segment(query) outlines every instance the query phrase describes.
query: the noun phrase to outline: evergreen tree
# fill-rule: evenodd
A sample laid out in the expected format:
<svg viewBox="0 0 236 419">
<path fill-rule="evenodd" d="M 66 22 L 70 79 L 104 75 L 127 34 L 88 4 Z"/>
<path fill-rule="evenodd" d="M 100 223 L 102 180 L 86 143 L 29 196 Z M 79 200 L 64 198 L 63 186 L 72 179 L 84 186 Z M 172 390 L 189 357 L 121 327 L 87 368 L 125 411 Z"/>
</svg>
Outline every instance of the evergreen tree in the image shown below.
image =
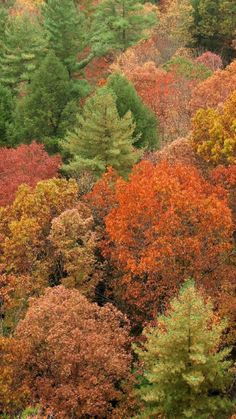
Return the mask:
<svg viewBox="0 0 236 419">
<path fill-rule="evenodd" d="M 122 117 L 130 110 L 132 114 L 136 127 L 134 133 L 134 138 L 136 138 L 135 145 L 138 148 L 156 149 L 158 147 L 158 143 L 157 120 L 154 114 L 142 101 L 137 94 L 135 89 L 131 82 L 121 75 L 117 73 L 118 74 L 112 74 L 108 79 L 107 86 L 115 93 L 116 97 L 116 106 L 120 117 Z"/>
<path fill-rule="evenodd" d="M 182 289 L 179 296 L 172 301 L 167 315 L 159 317 L 157 326 L 143 332 L 146 340 L 142 349 L 136 347 L 135 351 L 144 365 L 144 376 L 137 392 L 145 407 L 139 418 L 156 418 L 160 415 L 168 419 L 177 419 L 190 418 L 195 419 L 222 418 L 226 419 L 233 409 L 233 404 L 227 397 L 226 390 L 231 381 L 231 377 L 228 371 L 231 363 L 224 359 L 230 354 L 230 349 L 219 350 L 221 335 L 225 327 L 225 322 L 217 321 L 210 302 L 205 303 L 203 299 L 196 289 L 192 281 L 188 281 Z"/>
<path fill-rule="evenodd" d="M 50 48 L 54 51 L 56 55 L 63 63 L 66 66 L 69 73 L 70 74 L 78 68 L 77 59 L 78 53 L 82 51 L 86 44 L 86 36 L 87 30 L 85 24 L 86 20 L 84 15 L 75 5 L 74 0 L 48 0 L 43 7 L 44 23 L 45 28 L 48 34 Z"/>
<path fill-rule="evenodd" d="M 195 46 L 204 48 L 218 53 L 224 57 L 229 62 L 235 55 L 235 50 L 233 47 L 232 43 L 235 38 L 236 18 L 236 2 L 227 0 L 191 0 L 194 10 L 194 23 L 192 27 L 192 32 L 195 42 Z"/>
<path fill-rule="evenodd" d="M 12 120 L 13 106 L 14 108 L 12 95 L 9 89 L 1 85 L 0 86 L 0 146 L 8 146 L 8 142 L 7 140 L 8 134 L 8 130 Z"/>
<path fill-rule="evenodd" d="M 93 37 L 92 41 L 93 45 L 99 44 L 101 49 L 105 52 L 113 49 L 125 51 L 129 47 L 133 45 L 145 37 L 145 30 L 152 27 L 156 22 L 156 17 L 154 13 L 146 13 L 143 5 L 136 0 L 102 0 L 98 5 L 95 13 L 93 33 Z"/>
<path fill-rule="evenodd" d="M 69 133 L 63 144 L 64 150 L 72 156 L 71 162 L 64 166 L 64 170 L 70 174 L 77 175 L 85 171 L 89 171 L 98 177 L 110 166 L 116 169 L 121 175 L 126 176 L 133 164 L 137 161 L 139 153 L 133 149 L 132 143 L 135 126 L 130 112 L 126 113 L 123 118 L 120 118 L 115 104 L 115 99 L 111 93 L 105 89 L 99 89 L 95 95 L 87 100 L 84 106 L 82 115 L 78 115 L 78 123 L 76 129 Z"/>
<path fill-rule="evenodd" d="M 69 75 L 66 69 L 52 51 L 43 61 L 40 67 L 33 77 L 32 82 L 28 87 L 25 98 L 19 98 L 15 113 L 15 122 L 12 128 L 11 135 L 13 144 L 23 142 L 30 142 L 33 138 L 47 143 L 47 138 L 55 138 L 64 136 L 67 128 L 73 126 L 75 120 L 75 116 L 78 109 L 77 104 L 79 98 L 74 98 L 73 83 L 69 78 Z"/>
<path fill-rule="evenodd" d="M 24 14 L 20 16 L 10 16 L 7 21 L 2 41 L 3 46 L 2 46 L 0 54 L 0 82 L 4 85 L 17 89 L 21 82 L 30 82 L 32 75 L 39 65 L 39 63 L 46 53 L 47 45 L 44 32 L 37 19 Z"/>
</svg>

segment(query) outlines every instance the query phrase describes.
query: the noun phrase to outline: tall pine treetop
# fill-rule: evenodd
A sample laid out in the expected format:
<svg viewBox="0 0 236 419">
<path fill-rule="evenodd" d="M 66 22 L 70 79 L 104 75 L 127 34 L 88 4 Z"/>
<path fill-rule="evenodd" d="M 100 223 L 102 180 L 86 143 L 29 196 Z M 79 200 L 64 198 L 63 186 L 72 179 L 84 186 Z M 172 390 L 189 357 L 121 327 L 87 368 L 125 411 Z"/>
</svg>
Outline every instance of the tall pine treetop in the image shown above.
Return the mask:
<svg viewBox="0 0 236 419">
<path fill-rule="evenodd" d="M 153 26 L 157 22 L 155 13 L 150 12 L 146 12 L 144 6 L 136 0 L 102 0 L 98 5 L 95 13 L 93 33 L 92 41 L 93 45 L 99 45 L 101 50 L 104 52 L 114 49 L 124 51 L 129 47 L 146 37 L 145 31 Z"/>
<path fill-rule="evenodd" d="M 44 19 L 44 26 L 47 32 L 49 41 L 50 48 L 54 51 L 56 55 L 63 63 L 66 66 L 69 73 L 76 71 L 77 67 L 77 56 L 84 48 L 86 44 L 85 37 L 86 37 L 85 16 L 75 5 L 74 0 L 48 0 L 42 8 Z"/>
<path fill-rule="evenodd" d="M 75 130 L 69 133 L 63 144 L 64 150 L 68 152 L 72 157 L 71 162 L 64 166 L 64 170 L 73 175 L 78 175 L 84 171 L 90 171 L 98 178 L 110 165 L 122 175 L 126 176 L 130 170 L 132 166 L 137 161 L 139 154 L 133 147 L 133 133 L 136 125 L 133 123 L 131 114 L 129 111 L 120 119 L 115 103 L 115 97 L 106 89 L 102 88 L 97 91 L 95 95 L 87 100 L 84 106 L 82 115 L 78 115 L 77 126 Z"/>
</svg>

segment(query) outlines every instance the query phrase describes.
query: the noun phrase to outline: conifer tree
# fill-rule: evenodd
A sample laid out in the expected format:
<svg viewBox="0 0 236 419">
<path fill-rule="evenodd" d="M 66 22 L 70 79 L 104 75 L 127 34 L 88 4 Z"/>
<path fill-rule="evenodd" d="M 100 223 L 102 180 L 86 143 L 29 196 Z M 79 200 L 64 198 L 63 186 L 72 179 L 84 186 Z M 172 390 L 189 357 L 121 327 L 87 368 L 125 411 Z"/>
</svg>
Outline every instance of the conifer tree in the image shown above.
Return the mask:
<svg viewBox="0 0 236 419">
<path fill-rule="evenodd" d="M 1 85 L 0 86 L 0 147 L 3 146 L 7 146 L 8 144 L 8 130 L 10 125 L 12 121 L 12 116 L 14 105 L 13 97 L 12 96 L 11 92 L 8 88 Z"/>
<path fill-rule="evenodd" d="M 157 326 L 143 332 L 147 340 L 141 349 L 136 346 L 135 350 L 144 366 L 144 375 L 137 393 L 139 397 L 144 403 L 144 409 L 139 418 L 151 418 L 164 417 L 168 419 L 177 419 L 190 418 L 194 419 L 223 418 L 229 417 L 234 404 L 227 398 L 226 390 L 231 381 L 231 377 L 228 371 L 231 364 L 226 358 L 230 354 L 230 349 L 219 350 L 221 335 L 226 325 L 224 321 L 217 321 L 210 302 L 205 303 L 202 297 L 197 291 L 192 281 L 188 281 L 181 290 L 179 296 L 172 301 L 167 315 L 159 317 Z"/>
<path fill-rule="evenodd" d="M 37 72 L 35 73 L 31 83 L 28 87 L 26 96 L 23 98 L 19 98 L 15 113 L 15 122 L 12 128 L 10 137 L 12 138 L 13 144 L 23 142 L 29 142 L 34 138 L 47 144 L 47 138 L 63 137 L 68 127 L 71 127 L 74 123 L 77 110 L 77 104 L 78 100 L 74 99 L 73 87 L 73 83 L 70 79 L 66 69 L 52 51 L 46 56 Z"/>
<path fill-rule="evenodd" d="M 44 17 L 44 26 L 48 34 L 49 42 L 50 47 L 67 68 L 69 74 L 77 69 L 77 58 L 78 52 L 82 51 L 86 44 L 85 38 L 87 31 L 85 25 L 85 17 L 82 12 L 77 9 L 73 0 L 48 0 L 42 9 Z"/>
<path fill-rule="evenodd" d="M 131 113 L 128 112 L 120 119 L 115 103 L 115 99 L 111 93 L 105 89 L 99 89 L 95 95 L 87 100 L 83 109 L 83 114 L 78 116 L 78 120 L 76 129 L 69 133 L 63 144 L 64 150 L 70 153 L 72 157 L 71 162 L 64 166 L 64 170 L 71 174 L 77 175 L 84 171 L 91 171 L 95 176 L 99 177 L 110 165 L 114 168 L 122 175 L 126 176 L 133 164 L 137 161 L 139 153 L 133 149 L 132 143 L 133 141 L 133 133 L 135 129 L 135 124 L 133 123 Z"/>
<path fill-rule="evenodd" d="M 115 93 L 116 97 L 116 106 L 120 117 L 122 117 L 130 110 L 132 114 L 136 127 L 134 133 L 134 138 L 136 138 L 135 145 L 138 148 L 156 149 L 158 146 L 158 141 L 157 120 L 154 114 L 142 101 L 131 82 L 129 81 L 123 76 L 117 73 L 111 75 L 108 79 L 107 86 Z"/>
<path fill-rule="evenodd" d="M 44 32 L 37 19 L 26 14 L 19 16 L 9 16 L 2 39 L 2 47 L 0 53 L 0 82 L 4 85 L 16 89 L 18 88 L 21 82 L 29 82 L 31 79 L 34 72 L 38 67 L 41 60 L 45 55 L 47 50 L 47 43 Z"/>
<path fill-rule="evenodd" d="M 95 14 L 94 24 L 93 43 L 102 45 L 104 51 L 112 50 L 112 49 L 125 51 L 129 47 L 133 45 L 145 37 L 145 31 L 153 26 L 156 22 L 156 18 L 155 14 L 150 12 L 146 13 L 142 4 L 136 0 L 102 0 L 98 5 Z"/>
</svg>

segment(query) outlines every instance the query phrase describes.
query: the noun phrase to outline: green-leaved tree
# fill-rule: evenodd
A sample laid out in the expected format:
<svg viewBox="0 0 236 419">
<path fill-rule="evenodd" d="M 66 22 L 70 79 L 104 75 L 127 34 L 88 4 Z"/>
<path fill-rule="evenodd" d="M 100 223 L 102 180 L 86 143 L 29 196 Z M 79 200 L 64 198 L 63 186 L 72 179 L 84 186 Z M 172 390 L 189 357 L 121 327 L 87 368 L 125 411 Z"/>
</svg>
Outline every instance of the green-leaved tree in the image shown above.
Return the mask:
<svg viewBox="0 0 236 419">
<path fill-rule="evenodd" d="M 140 386 L 137 392 L 145 406 L 139 418 L 151 418 L 164 417 L 168 419 L 182 419 L 186 418 L 197 419 L 207 419 L 211 418 L 224 419 L 228 418 L 233 408 L 233 404 L 227 396 L 226 390 L 231 381 L 229 370 L 231 363 L 226 359 L 230 353 L 230 349 L 219 350 L 221 335 L 226 326 L 224 321 L 217 321 L 210 302 L 205 303 L 202 297 L 195 287 L 193 281 L 188 281 L 181 290 L 179 296 L 172 301 L 167 315 L 159 317 L 157 326 L 143 332 L 146 339 L 142 349 L 136 347 L 135 351 L 143 365 L 143 375 Z"/>
<path fill-rule="evenodd" d="M 47 42 L 44 31 L 36 17 L 34 18 L 26 14 L 18 16 L 9 16 L 5 26 L 4 34 L 2 36 L 2 47 L 0 51 L 0 83 L 17 91 L 21 83 L 30 82 L 34 73 L 38 68 L 41 61 L 47 53 Z"/>
<path fill-rule="evenodd" d="M 104 52 L 111 50 L 119 50 L 124 51 L 129 47 L 133 45 L 146 36 L 145 31 L 153 26 L 157 22 L 155 13 L 150 12 L 146 12 L 143 5 L 136 0 L 102 0 L 98 5 L 95 14 L 94 23 L 93 44 L 98 44 L 103 47 Z"/>
<path fill-rule="evenodd" d="M 154 114 L 142 101 L 131 82 L 129 81 L 123 76 L 117 73 L 113 73 L 108 79 L 107 86 L 115 93 L 116 99 L 116 106 L 120 117 L 122 117 L 129 111 L 131 111 L 134 121 L 136 126 L 134 131 L 135 147 L 140 148 L 145 148 L 151 150 L 158 148 L 158 133 L 157 120 Z"/>
<path fill-rule="evenodd" d="M 140 153 L 135 150 L 132 144 L 134 140 L 133 133 L 135 129 L 135 125 L 132 119 L 131 112 L 128 112 L 121 118 L 118 113 L 115 102 L 115 98 L 110 92 L 105 89 L 99 89 L 96 94 L 87 100 L 84 106 L 82 115 L 78 115 L 77 127 L 74 131 L 69 132 L 63 144 L 63 149 L 71 155 L 71 161 L 63 167 L 68 174 L 78 176 L 85 171 L 92 172 L 97 177 L 101 176 L 110 165 L 114 168 L 122 175 L 126 176 L 139 157 Z"/>
<path fill-rule="evenodd" d="M 75 6 L 75 2 L 72 0 L 48 0 L 44 5 L 42 9 L 44 20 L 44 26 L 48 35 L 49 45 L 56 55 L 66 67 L 70 75 L 79 68 L 78 57 L 77 59 L 78 53 L 82 51 L 86 45 L 86 36 L 87 32 L 85 15 Z"/>
<path fill-rule="evenodd" d="M 36 139 L 47 144 L 48 142 L 52 144 L 54 138 L 57 145 L 57 138 L 62 138 L 65 134 L 67 129 L 74 125 L 80 97 L 76 97 L 74 86 L 74 82 L 70 80 L 69 75 L 66 69 L 53 52 L 50 52 L 42 62 L 40 67 L 33 77 L 31 83 L 28 87 L 25 97 L 19 99 L 15 110 L 14 123 L 8 136 L 12 139 L 13 145 L 23 142 L 31 142 L 31 140 Z"/>
</svg>

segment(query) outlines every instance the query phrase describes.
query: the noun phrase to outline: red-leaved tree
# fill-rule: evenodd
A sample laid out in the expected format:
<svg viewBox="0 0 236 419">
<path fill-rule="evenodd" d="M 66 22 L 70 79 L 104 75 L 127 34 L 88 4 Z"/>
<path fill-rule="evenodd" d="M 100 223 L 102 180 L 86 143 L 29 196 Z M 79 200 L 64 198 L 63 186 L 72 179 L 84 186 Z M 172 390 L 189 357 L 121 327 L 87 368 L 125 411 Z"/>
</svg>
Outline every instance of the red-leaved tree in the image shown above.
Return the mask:
<svg viewBox="0 0 236 419">
<path fill-rule="evenodd" d="M 49 156 L 45 150 L 43 145 L 35 142 L 29 145 L 20 145 L 17 149 L 0 148 L 0 206 L 8 205 L 12 203 L 19 185 L 24 183 L 34 187 L 39 180 L 48 179 L 57 176 L 58 170 L 61 164 L 61 159 L 59 155 L 55 156 Z"/>
</svg>

